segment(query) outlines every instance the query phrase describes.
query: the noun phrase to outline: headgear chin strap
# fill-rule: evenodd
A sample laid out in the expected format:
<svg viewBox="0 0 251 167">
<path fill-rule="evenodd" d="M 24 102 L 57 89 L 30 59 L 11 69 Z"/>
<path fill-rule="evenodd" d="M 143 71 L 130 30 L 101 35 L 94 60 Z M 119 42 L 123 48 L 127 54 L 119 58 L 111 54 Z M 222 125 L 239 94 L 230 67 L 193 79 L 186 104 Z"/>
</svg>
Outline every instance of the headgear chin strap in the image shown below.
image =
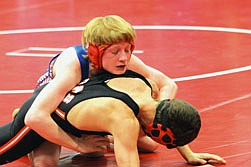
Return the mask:
<svg viewBox="0 0 251 167">
<path fill-rule="evenodd" d="M 111 46 L 111 44 L 109 45 L 96 45 L 89 43 L 88 46 L 88 56 L 91 61 L 93 64 L 95 69 L 100 69 L 104 68 L 102 66 L 102 57 L 104 52 L 107 48 Z M 131 44 L 131 53 L 132 53 L 135 47 L 135 46 L 134 42 L 129 43 Z"/>
<path fill-rule="evenodd" d="M 158 116 L 160 116 L 161 120 L 166 120 L 168 111 L 170 106 L 170 99 L 161 101 L 156 110 L 156 112 L 153 124 L 150 124 L 144 129 L 145 133 L 155 141 L 163 145 L 167 145 L 165 146 L 170 149 L 173 148 L 177 147 L 177 145 L 175 143 L 176 139 L 172 131 L 168 126 L 166 122 L 167 121 L 161 121 L 161 123 L 158 122 L 160 122 Z M 165 102 L 167 105 L 168 106 L 163 106 L 164 104 Z M 162 108 L 165 107 L 165 109 Z"/>
</svg>

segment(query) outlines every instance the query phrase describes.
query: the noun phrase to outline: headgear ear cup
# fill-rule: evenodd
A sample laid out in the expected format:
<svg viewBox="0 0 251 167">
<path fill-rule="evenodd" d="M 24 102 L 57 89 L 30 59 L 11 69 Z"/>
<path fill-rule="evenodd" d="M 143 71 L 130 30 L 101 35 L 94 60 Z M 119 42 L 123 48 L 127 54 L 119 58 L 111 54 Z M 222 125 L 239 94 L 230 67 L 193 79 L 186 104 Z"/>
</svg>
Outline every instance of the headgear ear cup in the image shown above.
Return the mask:
<svg viewBox="0 0 251 167">
<path fill-rule="evenodd" d="M 148 136 L 149 136 L 155 141 L 163 145 L 166 145 L 168 149 L 169 148 L 175 148 L 176 146 L 175 142 L 174 144 L 175 138 L 173 132 L 168 128 L 167 127 L 164 131 L 161 124 L 150 124 L 144 129 Z"/>
<path fill-rule="evenodd" d="M 156 109 L 156 112 L 154 120 L 152 124 L 150 124 L 144 129 L 147 135 L 149 136 L 155 141 L 163 145 L 166 145 L 167 148 L 174 148 L 177 146 L 175 142 L 176 142 L 176 139 L 172 131 L 168 126 L 166 120 L 167 120 L 167 116 L 171 101 L 168 99 L 164 100 L 162 100 Z M 160 117 L 160 119 L 158 119 L 158 114 Z"/>
<path fill-rule="evenodd" d="M 98 47 L 90 43 L 89 42 L 88 49 L 88 56 L 91 61 L 96 69 L 101 69 L 102 67 L 102 63 L 101 61 L 100 63 L 101 59 L 100 53 Z"/>
<path fill-rule="evenodd" d="M 88 46 L 88 56 L 91 61 L 96 69 L 100 69 L 104 68 L 102 66 L 102 57 L 105 50 L 110 46 L 112 45 L 96 45 L 89 43 Z M 134 43 L 132 41 L 131 46 L 131 51 L 132 53 L 135 47 Z"/>
</svg>

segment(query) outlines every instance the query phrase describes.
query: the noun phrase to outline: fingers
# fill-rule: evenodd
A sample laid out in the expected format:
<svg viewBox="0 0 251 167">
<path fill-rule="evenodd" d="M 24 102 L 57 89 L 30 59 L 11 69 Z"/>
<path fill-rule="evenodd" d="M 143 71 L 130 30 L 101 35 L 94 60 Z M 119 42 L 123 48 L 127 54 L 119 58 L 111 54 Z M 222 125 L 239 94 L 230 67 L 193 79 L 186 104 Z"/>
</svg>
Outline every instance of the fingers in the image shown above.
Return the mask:
<svg viewBox="0 0 251 167">
<path fill-rule="evenodd" d="M 110 142 L 106 140 L 96 140 L 98 141 L 94 141 L 94 144 L 98 146 L 104 146 L 108 147 L 110 144 Z"/>
<path fill-rule="evenodd" d="M 221 163 L 225 164 L 226 162 L 223 158 L 219 156 L 214 154 L 204 153 L 202 154 L 200 154 L 200 158 L 206 160 L 208 164 L 209 163 Z"/>
<path fill-rule="evenodd" d="M 212 162 L 217 163 L 224 163 L 225 165 L 226 162 L 223 158 L 217 155 L 213 154 L 211 154 L 207 153 L 206 155 L 205 153 L 205 158 L 203 159 L 205 159 Z"/>
<path fill-rule="evenodd" d="M 207 165 L 218 164 L 220 163 L 225 164 L 226 162 L 223 158 L 217 155 L 206 153 L 194 153 L 192 159 L 191 157 L 188 161 L 189 164 L 196 165 Z"/>
<path fill-rule="evenodd" d="M 188 162 L 188 163 L 192 165 L 205 165 L 209 162 L 208 161 L 201 158 L 195 158 L 191 160 Z"/>
<path fill-rule="evenodd" d="M 92 142 L 98 146 L 109 146 L 110 142 L 109 138 L 105 136 L 93 135 L 91 135 L 93 136 L 88 139 L 92 139 Z"/>
<path fill-rule="evenodd" d="M 114 139 L 112 135 L 108 135 L 107 138 L 108 138 L 110 143 L 114 144 Z"/>
<path fill-rule="evenodd" d="M 107 141 L 109 142 L 109 138 L 107 136 L 93 135 L 82 135 L 81 139 L 82 138 L 84 140 L 92 140 L 96 141 L 100 140 Z"/>
<path fill-rule="evenodd" d="M 96 152 L 100 152 L 104 153 L 107 152 L 107 147 L 109 146 L 110 142 L 108 138 L 104 136 L 94 135 L 82 135 L 82 136 L 79 140 L 78 144 L 81 151 L 79 152 L 84 153 Z"/>
</svg>

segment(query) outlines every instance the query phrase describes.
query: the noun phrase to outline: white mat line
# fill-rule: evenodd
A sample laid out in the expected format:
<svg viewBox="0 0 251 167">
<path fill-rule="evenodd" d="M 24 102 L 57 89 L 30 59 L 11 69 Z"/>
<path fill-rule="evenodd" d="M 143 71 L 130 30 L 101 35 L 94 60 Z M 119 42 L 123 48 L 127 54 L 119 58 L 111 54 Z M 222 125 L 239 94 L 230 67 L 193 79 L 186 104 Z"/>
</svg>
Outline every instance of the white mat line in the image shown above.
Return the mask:
<svg viewBox="0 0 251 167">
<path fill-rule="evenodd" d="M 217 72 L 205 74 L 192 76 L 178 78 L 174 78 L 174 81 L 178 82 L 181 81 L 196 79 L 199 79 L 204 78 L 217 76 L 222 75 L 234 73 L 241 72 L 248 70 L 251 70 L 251 66 L 244 66 L 246 67 L 242 67 L 234 69 L 233 69 Z M 30 93 L 34 91 L 32 90 L 0 90 L 0 94 L 8 94 L 25 93 Z M 202 111 L 205 110 L 207 110 L 207 107 L 206 109 L 202 109 Z M 250 94 L 247 95 L 250 96 Z"/>
<path fill-rule="evenodd" d="M 218 76 L 229 74 L 240 72 L 251 70 L 251 65 L 247 66 L 246 66 L 238 68 L 227 70 L 216 72 L 204 74 L 197 75 L 184 77 L 178 78 L 173 78 L 173 80 L 177 82 L 179 81 L 183 81 L 190 80 L 199 79 Z"/>
<path fill-rule="evenodd" d="M 227 144 L 222 144 L 217 146 L 205 148 L 208 149 L 212 149 L 226 147 L 230 146 L 237 145 L 244 143 L 248 143 L 250 141 L 245 140 L 243 141 L 234 142 Z M 211 141 L 207 141 L 211 143 L 213 142 Z M 226 141 L 221 141 L 224 142 L 226 143 Z M 204 141 L 199 141 L 202 142 Z"/>
<path fill-rule="evenodd" d="M 65 50 L 67 48 L 59 48 L 43 47 L 29 47 L 27 48 L 18 50 L 10 52 L 7 52 L 6 55 L 9 56 L 17 56 L 34 57 L 52 57 L 58 54 L 59 53 L 42 53 L 48 51 L 51 52 L 61 52 Z M 142 50 L 134 50 L 133 53 L 136 54 L 141 54 L 145 52 Z M 29 53 L 29 51 L 40 51 L 41 53 Z"/>
<path fill-rule="evenodd" d="M 203 112 L 217 108 L 225 105 L 239 101 L 244 99 L 251 98 L 251 93 L 244 95 L 236 98 L 225 101 L 214 105 L 208 107 L 203 109 L 199 110 L 199 112 Z"/>
<path fill-rule="evenodd" d="M 172 25 L 135 25 L 133 26 L 137 31 L 137 29 L 140 30 L 189 30 L 208 31 L 228 32 L 234 33 L 238 33 L 251 34 L 251 30 L 249 29 L 238 28 L 224 27 L 204 26 L 192 26 Z M 48 28 L 44 28 L 24 29 L 6 30 L 2 30 L 1 29 L 0 34 L 4 35 L 11 34 L 15 34 L 34 33 L 53 32 L 72 31 L 84 31 L 82 30 L 86 28 L 83 26 L 79 26 L 81 27 L 60 27 Z"/>
<path fill-rule="evenodd" d="M 223 156 L 224 159 L 236 157 L 242 156 L 246 155 L 251 154 L 251 150 L 250 152 L 245 152 L 237 154 L 235 154 L 227 156 Z"/>
</svg>

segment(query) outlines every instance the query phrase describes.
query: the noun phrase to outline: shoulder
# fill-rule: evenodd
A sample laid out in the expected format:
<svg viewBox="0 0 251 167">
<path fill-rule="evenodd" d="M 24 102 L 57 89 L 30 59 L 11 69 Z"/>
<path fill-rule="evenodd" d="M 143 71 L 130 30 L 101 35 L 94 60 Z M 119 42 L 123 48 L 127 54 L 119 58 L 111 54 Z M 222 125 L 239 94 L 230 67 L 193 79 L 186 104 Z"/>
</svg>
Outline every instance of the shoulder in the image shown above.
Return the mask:
<svg viewBox="0 0 251 167">
<path fill-rule="evenodd" d="M 59 57 L 58 58 L 56 62 L 56 64 L 61 64 L 63 63 L 65 65 L 69 64 L 70 65 L 75 62 L 76 63 L 78 59 L 77 58 L 77 54 L 75 49 L 73 48 L 75 47 L 69 47 L 67 48 L 61 52 Z"/>
<path fill-rule="evenodd" d="M 81 69 L 79 61 L 75 50 L 73 47 L 69 47 L 63 51 L 57 59 L 55 63 L 53 68 L 53 72 L 55 76 L 55 78 L 59 78 L 58 79 L 67 77 L 70 81 L 71 78 L 75 84 L 79 82 L 81 79 Z M 59 75 L 60 77 L 60 78 L 58 77 Z M 68 82 L 70 82 L 69 80 Z"/>
<path fill-rule="evenodd" d="M 68 56 L 71 55 L 76 55 L 77 53 L 76 54 L 76 49 L 72 46 L 73 47 L 69 47 L 62 51 L 61 55 L 60 53 L 61 56 L 68 55 Z"/>
</svg>

